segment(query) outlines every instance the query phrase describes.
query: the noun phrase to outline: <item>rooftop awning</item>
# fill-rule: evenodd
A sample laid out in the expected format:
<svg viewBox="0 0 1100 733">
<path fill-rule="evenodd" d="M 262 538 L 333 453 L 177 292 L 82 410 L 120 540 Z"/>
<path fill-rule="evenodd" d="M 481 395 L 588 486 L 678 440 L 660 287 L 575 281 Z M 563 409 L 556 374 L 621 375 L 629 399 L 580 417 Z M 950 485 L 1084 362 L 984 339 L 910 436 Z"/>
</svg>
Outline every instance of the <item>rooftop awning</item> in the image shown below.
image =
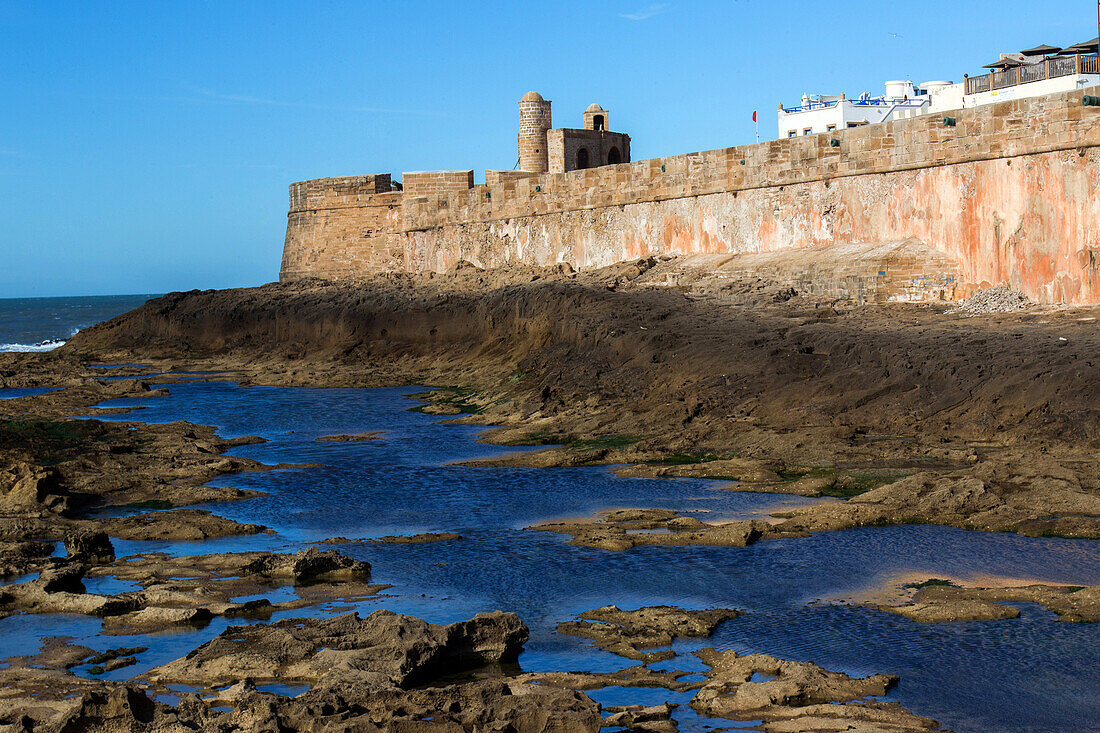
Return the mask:
<svg viewBox="0 0 1100 733">
<path fill-rule="evenodd" d="M 1087 53 L 1093 53 L 1097 51 L 1099 38 L 1093 40 L 1075 44 L 1062 50 L 1058 55 L 1073 55 Z"/>
<path fill-rule="evenodd" d="M 1043 56 L 1057 53 L 1062 50 L 1060 47 L 1055 47 L 1043 44 L 1027 50 L 1021 51 L 1020 53 L 1025 56 Z"/>
<path fill-rule="evenodd" d="M 991 64 L 987 64 L 983 68 L 1004 70 L 1003 69 L 1013 68 L 1024 64 L 1016 59 L 1005 58 Z"/>
</svg>

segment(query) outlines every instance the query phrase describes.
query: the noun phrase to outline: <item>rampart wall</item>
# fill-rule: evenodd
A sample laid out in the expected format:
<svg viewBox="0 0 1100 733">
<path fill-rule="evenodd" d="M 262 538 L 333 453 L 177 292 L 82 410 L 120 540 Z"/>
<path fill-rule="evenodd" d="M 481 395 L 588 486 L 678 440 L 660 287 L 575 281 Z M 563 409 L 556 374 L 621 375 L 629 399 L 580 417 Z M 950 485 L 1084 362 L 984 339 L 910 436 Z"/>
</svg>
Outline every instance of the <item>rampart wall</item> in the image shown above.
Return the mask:
<svg viewBox="0 0 1100 733">
<path fill-rule="evenodd" d="M 380 220 L 374 201 L 353 203 L 362 207 L 362 218 L 391 231 L 372 229 L 359 248 L 381 250 L 374 255 L 357 254 L 349 235 L 331 240 L 341 254 L 289 252 L 302 247 L 328 249 L 330 234 L 306 231 L 315 224 L 292 210 L 284 259 L 284 280 L 310 274 L 340 278 L 369 260 L 371 269 L 443 270 L 464 258 L 483 266 L 566 261 L 581 269 L 652 254 L 754 253 L 832 244 L 917 239 L 958 261 L 961 281 L 957 294 L 1006 281 L 1044 302 L 1100 303 L 1100 110 L 1082 106 L 1082 92 L 1006 102 L 955 112 L 956 126 L 945 125 L 943 117 L 923 117 L 817 135 L 558 174 L 544 174 L 451 193 L 402 197 L 398 207 Z M 330 221 L 318 220 L 315 225 L 338 229 Z"/>
<path fill-rule="evenodd" d="M 280 278 L 285 281 L 307 277 L 346 278 L 373 272 L 398 270 L 404 267 L 405 237 L 399 233 L 402 195 L 392 191 L 389 174 L 377 176 L 362 176 L 322 179 L 292 184 L 290 188 L 290 208 Z"/>
</svg>

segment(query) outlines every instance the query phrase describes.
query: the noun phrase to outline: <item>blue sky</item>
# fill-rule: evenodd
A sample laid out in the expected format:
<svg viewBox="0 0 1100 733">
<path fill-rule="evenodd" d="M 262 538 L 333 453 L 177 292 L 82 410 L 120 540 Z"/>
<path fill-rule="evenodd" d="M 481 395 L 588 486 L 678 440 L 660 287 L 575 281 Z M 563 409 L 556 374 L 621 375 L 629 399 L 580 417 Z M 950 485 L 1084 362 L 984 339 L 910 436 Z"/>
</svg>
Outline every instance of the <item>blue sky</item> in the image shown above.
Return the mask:
<svg viewBox="0 0 1100 733">
<path fill-rule="evenodd" d="M 28 0 L 0 0 L 0 100 L 0 197 L 6 209 L 0 228 L 0 297 L 127 293 L 256 285 L 277 279 L 290 181 L 337 175 L 431 169 L 461 169 L 510 168 L 516 163 L 517 101 L 530 88 L 553 100 L 555 126 L 580 127 L 582 110 L 594 100 L 611 110 L 611 127 L 630 133 L 635 160 L 753 142 L 752 110 L 760 110 L 762 139 L 775 138 L 775 110 L 780 102 L 796 103 L 803 93 L 880 92 L 884 79 L 958 79 L 1007 52 L 1042 43 L 1065 45 L 1095 37 L 1096 6 L 1089 0 L 967 0 L 813 2 L 744 0 L 467 3 L 424 1 L 301 2 Z"/>
</svg>

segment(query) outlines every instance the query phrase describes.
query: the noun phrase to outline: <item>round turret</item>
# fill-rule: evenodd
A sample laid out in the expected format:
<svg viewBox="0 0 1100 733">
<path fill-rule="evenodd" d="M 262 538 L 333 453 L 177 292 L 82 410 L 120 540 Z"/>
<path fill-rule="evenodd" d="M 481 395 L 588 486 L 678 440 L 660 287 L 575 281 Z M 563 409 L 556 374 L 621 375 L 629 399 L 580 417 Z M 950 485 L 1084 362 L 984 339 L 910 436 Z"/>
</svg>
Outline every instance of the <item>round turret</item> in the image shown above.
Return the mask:
<svg viewBox="0 0 1100 733">
<path fill-rule="evenodd" d="M 543 173 L 549 170 L 549 162 L 547 144 L 547 133 L 552 126 L 551 103 L 536 92 L 532 91 L 524 95 L 519 104 L 520 125 L 518 138 L 519 156 L 519 170 L 535 173 Z"/>
</svg>

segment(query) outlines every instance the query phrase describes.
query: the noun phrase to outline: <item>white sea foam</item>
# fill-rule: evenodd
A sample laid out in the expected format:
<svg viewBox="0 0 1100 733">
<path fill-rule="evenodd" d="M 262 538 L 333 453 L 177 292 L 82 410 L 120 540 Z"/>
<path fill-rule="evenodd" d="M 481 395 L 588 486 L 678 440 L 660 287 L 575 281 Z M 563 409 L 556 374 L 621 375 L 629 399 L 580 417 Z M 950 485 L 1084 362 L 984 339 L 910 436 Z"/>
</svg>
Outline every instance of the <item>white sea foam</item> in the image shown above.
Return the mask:
<svg viewBox="0 0 1100 733">
<path fill-rule="evenodd" d="M 47 352 L 58 348 L 66 343 L 66 341 L 56 340 L 58 341 L 46 341 L 36 344 L 22 344 L 18 343 L 0 344 L 0 352 L 17 352 L 24 353 Z"/>
<path fill-rule="evenodd" d="M 38 353 L 51 351 L 56 349 L 65 344 L 67 340 L 52 339 L 50 340 L 45 340 L 36 344 L 28 344 L 16 343 L 0 344 L 0 352 Z M 69 338 L 74 336 L 82 329 L 78 328 L 73 328 L 70 333 Z"/>
</svg>

